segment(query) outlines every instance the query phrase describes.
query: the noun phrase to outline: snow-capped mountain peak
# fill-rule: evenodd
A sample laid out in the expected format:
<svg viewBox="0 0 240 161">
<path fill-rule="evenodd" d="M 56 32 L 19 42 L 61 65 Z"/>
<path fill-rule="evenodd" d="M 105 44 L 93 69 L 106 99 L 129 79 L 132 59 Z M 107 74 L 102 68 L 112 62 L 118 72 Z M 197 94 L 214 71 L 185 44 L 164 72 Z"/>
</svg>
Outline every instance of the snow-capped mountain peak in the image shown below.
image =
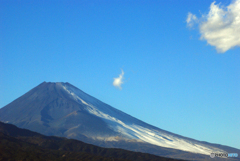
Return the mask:
<svg viewBox="0 0 240 161">
<path fill-rule="evenodd" d="M 89 143 L 105 147 L 123 148 L 124 149 L 150 153 L 157 155 L 169 157 L 178 157 L 184 159 L 189 159 L 189 156 L 192 156 L 191 160 L 196 157 L 209 157 L 210 153 L 222 153 L 231 149 L 231 152 L 237 151 L 236 149 L 220 145 L 199 141 L 176 134 L 164 130 L 157 127 L 152 126 L 117 109 L 91 96 L 72 85 L 68 83 L 58 83 L 44 82 L 42 83 L 25 94 L 4 107 L 0 109 L 0 121 L 7 122 L 16 126 L 38 132 L 45 135 L 52 135 L 80 140 Z"/>
</svg>

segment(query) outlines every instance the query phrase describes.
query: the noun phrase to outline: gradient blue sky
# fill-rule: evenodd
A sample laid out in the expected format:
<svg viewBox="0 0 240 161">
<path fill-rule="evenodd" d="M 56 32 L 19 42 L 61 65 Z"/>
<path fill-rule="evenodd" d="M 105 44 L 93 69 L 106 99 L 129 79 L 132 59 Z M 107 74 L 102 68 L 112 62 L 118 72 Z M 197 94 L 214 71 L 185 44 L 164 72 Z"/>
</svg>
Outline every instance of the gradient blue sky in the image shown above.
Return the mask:
<svg viewBox="0 0 240 161">
<path fill-rule="evenodd" d="M 198 24 L 192 27 L 187 27 L 186 21 L 189 11 L 199 18 L 209 13 L 211 0 L 154 0 L 150 1 L 140 0 L 106 0 L 96 1 L 88 0 L 76 1 L 72 0 L 68 1 L 46 0 L 33 1 L 1 0 L 0 5 L 0 107 L 4 106 L 44 81 L 51 82 L 68 82 L 89 94 L 112 106 L 148 123 L 168 131 L 199 140 L 231 146 L 240 149 L 240 53 L 240 47 L 235 47 L 223 53 L 218 53 L 214 46 L 209 44 L 206 40 L 200 40 L 201 34 Z M 113 80 L 121 74 L 121 69 L 125 72 L 121 91 L 113 86 Z M 230 0 L 217 0 L 216 4 L 227 6 L 233 2 Z"/>
</svg>

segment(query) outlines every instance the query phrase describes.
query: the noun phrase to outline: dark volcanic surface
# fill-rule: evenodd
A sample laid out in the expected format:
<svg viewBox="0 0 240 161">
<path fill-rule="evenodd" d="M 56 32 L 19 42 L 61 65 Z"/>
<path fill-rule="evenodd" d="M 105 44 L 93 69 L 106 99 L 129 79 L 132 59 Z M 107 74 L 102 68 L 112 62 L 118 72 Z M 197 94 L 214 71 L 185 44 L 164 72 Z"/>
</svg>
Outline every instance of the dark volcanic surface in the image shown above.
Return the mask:
<svg viewBox="0 0 240 161">
<path fill-rule="evenodd" d="M 29 129 L 47 135 L 67 136 L 72 134 L 75 129 L 71 129 L 76 123 L 80 125 L 77 129 L 78 136 L 83 134 L 88 135 L 90 131 L 92 135 L 99 132 L 104 131 L 104 133 L 112 134 L 116 133 L 107 127 L 105 122 L 101 119 L 84 111 L 84 105 L 82 105 L 73 100 L 68 93 L 55 83 L 48 83 L 44 82 L 38 86 L 4 107 L 0 111 L 0 120 L 6 122 L 12 123 L 20 127 Z"/>
</svg>

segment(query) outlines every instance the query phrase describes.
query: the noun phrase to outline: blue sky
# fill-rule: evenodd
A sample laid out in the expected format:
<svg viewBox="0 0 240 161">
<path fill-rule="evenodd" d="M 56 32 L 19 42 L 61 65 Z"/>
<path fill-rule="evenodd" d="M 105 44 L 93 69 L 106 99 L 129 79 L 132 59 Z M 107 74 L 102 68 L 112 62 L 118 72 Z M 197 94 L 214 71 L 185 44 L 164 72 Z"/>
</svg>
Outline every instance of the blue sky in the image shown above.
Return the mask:
<svg viewBox="0 0 240 161">
<path fill-rule="evenodd" d="M 93 1 L 89 0 L 75 1 L 48 1 L 43 0 L 39 1 L 22 1 L 0 0 L 0 107 L 4 106 L 44 81 L 51 82 L 68 82 L 89 94 L 112 106 L 148 123 L 168 131 L 199 140 L 231 146 L 240 149 L 240 108 L 240 62 L 239 21 L 235 21 L 234 16 L 239 14 L 237 1 L 225 0 L 220 1 L 198 0 L 191 1 L 187 0 L 154 0 L 150 2 L 143 0 L 109 0 Z M 123 71 L 122 82 L 115 87 L 113 85 L 114 78 L 118 78 Z M 225 39 L 227 35 L 231 35 L 231 39 Z"/>
</svg>

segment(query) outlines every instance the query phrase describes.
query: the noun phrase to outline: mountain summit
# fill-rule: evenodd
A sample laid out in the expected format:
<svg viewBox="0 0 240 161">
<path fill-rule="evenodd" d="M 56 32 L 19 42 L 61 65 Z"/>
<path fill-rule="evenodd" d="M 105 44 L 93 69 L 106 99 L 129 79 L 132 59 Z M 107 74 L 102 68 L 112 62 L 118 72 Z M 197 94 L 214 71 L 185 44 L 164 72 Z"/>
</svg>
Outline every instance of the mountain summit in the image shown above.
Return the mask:
<svg viewBox="0 0 240 161">
<path fill-rule="evenodd" d="M 112 107 L 89 95 L 69 83 L 56 83 L 44 82 L 4 107 L 0 109 L 0 121 L 1 121 L 13 124 L 21 128 L 23 128 L 38 132 L 45 135 L 52 135 L 76 139 L 97 145 L 108 147 L 121 147 L 119 143 L 126 145 L 126 144 L 137 145 L 141 144 L 151 148 L 154 147 L 155 151 L 158 147 L 178 150 L 189 153 L 209 155 L 213 152 L 218 153 L 226 152 L 225 148 L 220 148 L 214 144 L 202 142 L 171 133 L 148 124 Z M 139 148 L 126 146 L 126 149 L 138 151 L 144 151 L 143 147 Z"/>
</svg>

